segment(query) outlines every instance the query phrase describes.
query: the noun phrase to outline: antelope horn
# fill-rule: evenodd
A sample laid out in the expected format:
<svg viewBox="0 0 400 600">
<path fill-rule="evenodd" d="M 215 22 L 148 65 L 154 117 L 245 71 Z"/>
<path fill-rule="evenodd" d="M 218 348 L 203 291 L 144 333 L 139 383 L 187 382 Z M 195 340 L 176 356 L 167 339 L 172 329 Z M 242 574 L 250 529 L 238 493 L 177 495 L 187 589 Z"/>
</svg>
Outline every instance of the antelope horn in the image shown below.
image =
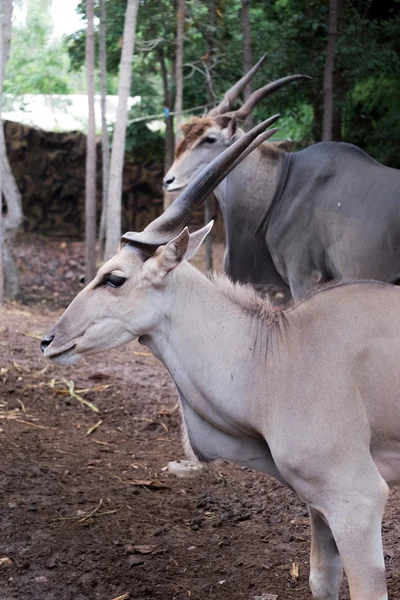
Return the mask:
<svg viewBox="0 0 400 600">
<path fill-rule="evenodd" d="M 239 121 L 245 120 L 254 109 L 257 104 L 264 98 L 286 85 L 294 81 L 301 79 L 313 79 L 309 76 L 304 74 L 298 74 L 289 76 L 276 80 L 253 92 L 245 103 L 237 110 L 233 113 Z"/>
<path fill-rule="evenodd" d="M 228 112 L 236 98 L 240 95 L 245 88 L 250 82 L 266 58 L 268 54 L 266 52 L 260 59 L 239 81 L 226 92 L 223 99 L 218 106 L 214 107 L 208 112 L 208 116 L 212 116 L 213 117 Z"/>
<path fill-rule="evenodd" d="M 254 109 L 261 100 L 265 98 L 285 85 L 299 79 L 313 79 L 308 75 L 290 75 L 287 77 L 282 77 L 282 79 L 278 79 L 253 92 L 244 104 L 239 108 L 233 112 L 238 121 L 244 121 Z"/>
<path fill-rule="evenodd" d="M 280 115 L 275 115 L 252 129 L 237 140 L 200 172 L 173 203 L 168 207 L 164 213 L 147 226 L 142 233 L 128 232 L 121 238 L 121 242 L 130 243 L 140 248 L 147 254 L 152 253 L 159 246 L 167 243 L 182 231 L 194 210 L 201 204 L 237 164 L 247 156 L 249 152 L 266 139 L 266 128 L 278 119 Z M 270 136 L 277 130 L 272 130 Z"/>
</svg>

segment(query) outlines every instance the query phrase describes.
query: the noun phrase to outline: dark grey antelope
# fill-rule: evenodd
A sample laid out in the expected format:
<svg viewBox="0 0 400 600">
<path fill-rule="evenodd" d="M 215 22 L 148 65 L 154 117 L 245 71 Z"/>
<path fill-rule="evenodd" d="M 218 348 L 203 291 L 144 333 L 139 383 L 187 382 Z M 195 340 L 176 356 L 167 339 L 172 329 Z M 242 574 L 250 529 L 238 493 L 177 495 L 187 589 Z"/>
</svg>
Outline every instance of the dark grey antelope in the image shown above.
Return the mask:
<svg viewBox="0 0 400 600">
<path fill-rule="evenodd" d="M 264 143 L 244 160 L 215 189 L 226 227 L 225 271 L 234 281 L 251 282 L 259 287 L 269 283 L 290 291 L 296 300 L 317 283 L 338 279 L 374 279 L 394 283 L 400 282 L 400 171 L 382 166 L 357 147 L 345 143 L 323 142 L 294 153 L 288 153 L 272 144 Z M 183 126 L 184 139 L 177 149 L 175 161 L 164 179 L 166 190 L 180 192 L 212 160 L 244 134 L 237 124 L 245 119 L 262 99 L 283 86 L 306 76 L 294 75 L 273 82 L 254 92 L 243 106 L 234 111 L 230 110 L 234 101 L 251 79 L 263 61 L 264 56 L 252 70 L 229 90 L 220 104 L 211 110 L 206 117 L 193 119 Z"/>
<path fill-rule="evenodd" d="M 308 505 L 312 531 L 310 585 L 315 600 L 338 600 L 343 566 L 348 578 L 352 600 L 386 600 L 387 596 L 381 534 L 381 522 L 389 486 L 400 482 L 400 288 L 377 282 L 362 282 L 338 285 L 312 294 L 292 308 L 281 311 L 256 295 L 252 287 L 231 283 L 227 276 L 207 278 L 188 263 L 211 228 L 211 224 L 192 234 L 177 225 L 176 210 L 184 221 L 188 216 L 188 206 L 194 206 L 205 198 L 240 158 L 271 133 L 262 133 L 268 121 L 237 140 L 196 177 L 176 201 L 174 209 L 152 223 L 142 232 L 124 234 L 119 252 L 101 267 L 94 280 L 81 291 L 42 342 L 43 354 L 60 365 L 72 364 L 81 356 L 91 355 L 137 339 L 164 363 L 176 385 L 180 400 L 186 448 L 202 461 L 229 460 L 266 472 L 293 490 Z"/>
</svg>

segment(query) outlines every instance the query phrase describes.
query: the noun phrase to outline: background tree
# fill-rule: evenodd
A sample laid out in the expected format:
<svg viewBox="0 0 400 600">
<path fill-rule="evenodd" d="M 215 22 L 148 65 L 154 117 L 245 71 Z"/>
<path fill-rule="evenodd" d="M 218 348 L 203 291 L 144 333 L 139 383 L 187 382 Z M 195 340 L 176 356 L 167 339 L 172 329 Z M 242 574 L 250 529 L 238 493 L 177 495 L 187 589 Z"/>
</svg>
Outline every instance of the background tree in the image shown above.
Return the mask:
<svg viewBox="0 0 400 600">
<path fill-rule="evenodd" d="M 250 0 L 242 0 L 241 15 L 243 38 L 243 73 L 247 73 L 252 68 L 253 64 L 252 56 L 251 37 L 250 7 Z M 251 85 L 247 85 L 243 92 L 243 98 L 245 102 L 248 99 L 252 92 Z M 250 113 L 245 122 L 246 129 L 252 128 L 253 124 L 253 119 Z"/>
<path fill-rule="evenodd" d="M 323 117 L 323 122 L 322 141 L 331 141 L 333 137 L 334 109 L 334 65 L 336 48 L 337 28 L 337 0 L 329 0 L 328 34 L 328 38 L 324 72 L 323 89 L 324 102 Z"/>
<path fill-rule="evenodd" d="M 51 0 L 26 0 L 26 23 L 14 25 L 12 32 L 12 49 L 4 83 L 4 91 L 16 96 L 24 94 L 38 93 L 49 94 L 67 94 L 71 92 L 71 84 L 73 79 L 69 73 L 69 63 L 68 54 L 61 40 L 52 38 L 51 11 Z"/>
<path fill-rule="evenodd" d="M 182 116 L 181 114 L 183 106 L 183 57 L 185 10 L 185 0 L 178 0 L 177 7 L 177 25 L 176 48 L 176 95 L 175 99 L 176 125 L 176 144 L 181 138 L 181 132 L 180 128 L 182 120 Z"/>
<path fill-rule="evenodd" d="M 377 159 L 392 166 L 400 166 L 399 115 L 398 111 L 400 68 L 399 4 L 394 0 L 351 0 L 345 3 L 337 0 L 338 29 L 334 70 L 334 138 L 356 143 Z M 268 59 L 252 84 L 254 89 L 273 79 L 295 72 L 304 72 L 314 77 L 311 81 L 298 83 L 283 89 L 260 104 L 254 112 L 254 122 L 280 111 L 279 135 L 299 142 L 304 145 L 318 141 L 322 138 L 323 94 L 323 78 L 328 37 L 328 3 L 324 0 L 276 0 L 266 3 L 262 0 L 252 0 L 249 9 L 252 51 L 255 60 L 267 51 Z M 211 2 L 186 0 L 185 39 L 183 62 L 183 109 L 206 104 L 222 96 L 224 92 L 243 72 L 243 21 L 238 17 L 242 8 L 242 0 L 215 0 Z M 137 31 L 137 52 L 133 61 L 132 88 L 142 99 L 140 107 L 135 107 L 132 117 L 161 113 L 166 105 L 171 110 L 173 105 L 176 44 L 176 23 L 174 5 L 166 0 L 143 0 Z M 108 72 L 112 76 L 118 68 L 124 11 L 127 0 L 105 0 L 113 26 L 107 32 Z M 70 40 L 69 48 L 72 61 L 77 65 L 82 64 L 82 44 L 79 31 Z M 140 148 L 140 133 L 134 126 L 128 131 L 127 144 Z M 173 147 L 168 140 L 172 138 L 171 121 L 167 119 L 166 149 Z M 172 159 L 169 149 L 165 156 L 165 165 Z"/>
<path fill-rule="evenodd" d="M 2 195 L 5 200 L 6 210 L 5 216 L 2 215 L 2 271 L 4 279 L 4 286 L 5 296 L 14 297 L 18 294 L 19 288 L 19 284 L 17 266 L 14 259 L 13 252 L 13 243 L 18 229 L 22 221 L 23 216 L 20 192 L 17 187 L 8 161 L 3 128 L 1 118 L 0 121 L 0 156 L 2 179 Z M 12 0 L 3 0 L 2 5 L 2 21 L 1 25 L 2 31 L 2 60 L 0 64 L 0 80 L 4 80 L 8 58 L 10 50 L 11 33 L 12 11 L 13 7 Z M 2 210 L 2 201 L 0 201 L 0 210 Z"/>
<path fill-rule="evenodd" d="M 3 248 L 4 244 L 3 237 L 3 209 L 2 186 L 2 163 L 0 160 L 0 307 L 4 301 L 4 277 L 3 254 Z M 3 1 L 0 5 L 0 127 L 3 127 L 1 116 L 2 112 L 3 82 L 4 75 L 3 60 L 3 49 L 4 45 L 3 38 L 4 8 Z"/>
<path fill-rule="evenodd" d="M 102 140 L 102 207 L 99 232 L 100 256 L 103 257 L 104 252 L 105 230 L 107 207 L 107 202 L 109 182 L 110 150 L 109 136 L 107 127 L 106 112 L 107 80 L 107 64 L 106 41 L 106 6 L 104 0 L 99 0 L 100 15 L 99 26 L 99 51 L 100 73 L 101 112 Z"/>
<path fill-rule="evenodd" d="M 140 0 L 128 0 L 125 18 L 125 23 L 123 39 L 120 69 L 119 96 L 116 125 L 114 132 L 110 166 L 110 178 L 107 208 L 107 220 L 106 235 L 105 258 L 109 258 L 115 254 L 121 235 L 121 210 L 122 176 L 125 148 L 125 141 L 127 121 L 128 103 L 130 92 L 132 66 L 137 14 Z"/>
<path fill-rule="evenodd" d="M 87 283 L 93 279 L 96 271 L 96 251 L 95 247 L 96 241 L 96 135 L 95 114 L 94 91 L 95 48 L 94 31 L 94 5 L 93 0 L 86 0 L 87 16 L 86 57 L 87 90 L 88 106 L 88 124 L 86 158 L 85 223 L 85 281 Z"/>
</svg>

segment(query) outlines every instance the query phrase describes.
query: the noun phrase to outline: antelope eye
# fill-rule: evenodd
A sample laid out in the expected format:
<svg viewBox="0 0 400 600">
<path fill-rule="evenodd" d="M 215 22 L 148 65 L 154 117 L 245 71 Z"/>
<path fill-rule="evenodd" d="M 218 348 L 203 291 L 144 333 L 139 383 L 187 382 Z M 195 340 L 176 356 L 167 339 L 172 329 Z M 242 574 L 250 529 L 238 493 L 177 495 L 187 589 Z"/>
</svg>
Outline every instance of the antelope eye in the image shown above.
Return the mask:
<svg viewBox="0 0 400 600">
<path fill-rule="evenodd" d="M 115 288 L 120 287 L 125 283 L 126 279 L 125 277 L 119 276 L 114 274 L 110 274 L 105 278 L 105 283 L 111 287 Z"/>
<path fill-rule="evenodd" d="M 210 136 L 209 136 L 204 139 L 204 143 L 208 143 L 211 144 L 217 142 L 216 137 Z"/>
</svg>

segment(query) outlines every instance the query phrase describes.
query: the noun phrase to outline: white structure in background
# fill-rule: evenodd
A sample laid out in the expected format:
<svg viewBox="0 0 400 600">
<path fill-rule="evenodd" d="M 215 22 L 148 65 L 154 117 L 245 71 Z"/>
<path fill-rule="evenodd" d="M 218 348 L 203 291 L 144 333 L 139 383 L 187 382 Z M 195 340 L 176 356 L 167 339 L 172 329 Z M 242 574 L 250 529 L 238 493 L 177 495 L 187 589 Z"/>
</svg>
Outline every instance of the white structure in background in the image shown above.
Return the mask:
<svg viewBox="0 0 400 600">
<path fill-rule="evenodd" d="M 13 98 L 9 93 L 3 99 L 2 119 L 16 121 L 34 127 L 49 131 L 67 131 L 78 130 L 86 132 L 87 128 L 87 95 L 25 95 Z M 115 122 L 118 103 L 118 96 L 107 96 L 106 109 L 107 124 L 111 125 Z M 100 102 L 100 95 L 95 95 L 95 104 L 96 129 L 100 131 L 101 125 Z M 129 109 L 133 106 L 140 103 L 140 96 L 130 97 L 128 103 Z"/>
</svg>

